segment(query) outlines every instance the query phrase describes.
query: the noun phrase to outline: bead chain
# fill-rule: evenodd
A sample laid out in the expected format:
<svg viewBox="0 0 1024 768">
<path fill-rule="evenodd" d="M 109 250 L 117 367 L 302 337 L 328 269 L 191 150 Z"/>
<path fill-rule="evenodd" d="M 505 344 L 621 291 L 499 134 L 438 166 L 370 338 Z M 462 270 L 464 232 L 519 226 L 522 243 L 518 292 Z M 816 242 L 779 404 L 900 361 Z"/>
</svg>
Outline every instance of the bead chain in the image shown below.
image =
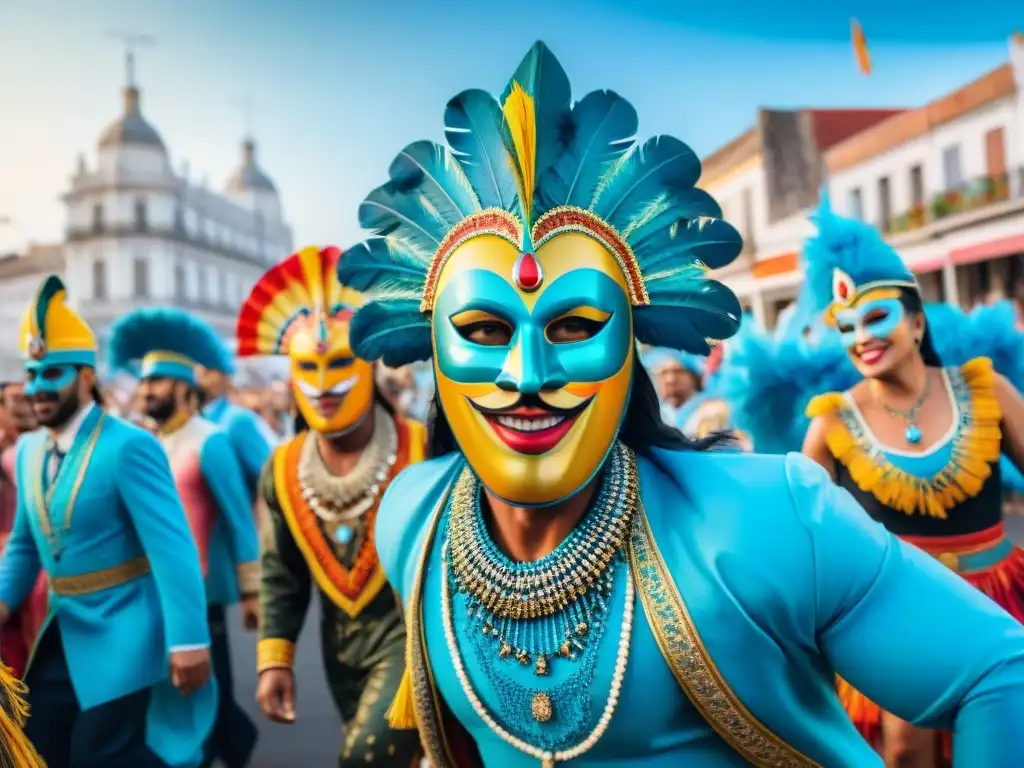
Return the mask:
<svg viewBox="0 0 1024 768">
<path fill-rule="evenodd" d="M 453 625 L 451 598 L 448 574 L 448 545 L 446 541 L 442 554 L 442 609 L 445 637 L 455 673 L 475 713 L 493 733 L 514 748 L 540 761 L 544 768 L 552 768 L 558 762 L 568 762 L 581 756 L 594 747 L 607 729 L 616 709 L 629 656 L 634 607 L 634 585 L 631 570 L 626 568 L 626 599 L 615 667 L 608 698 L 602 714 L 596 726 L 584 740 L 572 748 L 553 753 L 542 750 L 526 742 L 505 730 L 490 714 L 475 692 L 464 667 Z"/>
</svg>

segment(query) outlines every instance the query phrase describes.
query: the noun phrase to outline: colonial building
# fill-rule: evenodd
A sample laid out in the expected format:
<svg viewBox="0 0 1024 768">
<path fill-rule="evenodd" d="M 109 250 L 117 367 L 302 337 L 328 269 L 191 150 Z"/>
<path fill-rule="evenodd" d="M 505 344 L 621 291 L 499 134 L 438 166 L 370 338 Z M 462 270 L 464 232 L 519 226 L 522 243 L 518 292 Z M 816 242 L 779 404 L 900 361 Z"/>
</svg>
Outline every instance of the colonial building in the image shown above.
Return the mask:
<svg viewBox="0 0 1024 768">
<path fill-rule="evenodd" d="M 1024 39 L 1017 35 L 1011 38 L 1008 62 L 948 95 L 880 123 L 831 148 L 825 155 L 833 204 L 840 212 L 867 220 L 881 228 L 917 275 L 928 298 L 970 307 L 979 302 L 1003 296 L 1024 297 Z"/>
<path fill-rule="evenodd" d="M 143 116 L 140 89 L 131 81 L 123 92 L 123 113 L 100 134 L 94 164 L 81 156 L 63 200 L 67 210 L 65 260 L 70 299 L 95 330 L 102 346 L 113 322 L 132 308 L 150 305 L 183 307 L 208 321 L 232 344 L 236 317 L 241 303 L 263 271 L 292 250 L 292 231 L 283 218 L 278 191 L 258 163 L 255 143 L 249 138 L 242 144 L 238 167 L 228 178 L 222 192 L 189 179 L 187 167 L 176 173 L 167 148 L 158 131 Z"/>
<path fill-rule="evenodd" d="M 826 176 L 823 155 L 833 145 L 901 111 L 890 109 L 809 109 L 787 110 L 759 109 L 755 126 L 703 160 L 704 171 L 699 185 L 714 196 L 722 206 L 724 218 L 738 228 L 744 238 L 744 250 L 739 259 L 716 276 L 732 288 L 760 326 L 773 328 L 782 310 L 793 301 L 803 280 L 797 256 L 804 238 L 814 231 L 805 218 L 807 210 L 817 204 L 819 192 Z"/>
</svg>

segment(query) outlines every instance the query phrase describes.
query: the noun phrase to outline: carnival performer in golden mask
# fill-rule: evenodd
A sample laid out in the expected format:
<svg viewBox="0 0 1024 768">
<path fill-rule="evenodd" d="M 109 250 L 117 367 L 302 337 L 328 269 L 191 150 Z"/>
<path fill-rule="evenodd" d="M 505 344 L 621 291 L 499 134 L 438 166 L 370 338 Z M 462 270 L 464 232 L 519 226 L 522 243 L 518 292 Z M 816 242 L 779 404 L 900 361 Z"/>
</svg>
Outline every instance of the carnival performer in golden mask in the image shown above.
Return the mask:
<svg viewBox="0 0 1024 768">
<path fill-rule="evenodd" d="M 292 666 L 296 645 L 314 585 L 321 596 L 321 641 L 327 681 L 347 732 L 339 763 L 342 768 L 378 761 L 399 767 L 410 764 L 420 745 L 415 733 L 389 730 L 384 715 L 403 674 L 404 632 L 402 618 L 377 556 L 373 527 L 381 494 L 399 471 L 424 457 L 426 434 L 422 425 L 397 417 L 375 390 L 374 365 L 354 356 L 349 343 L 349 319 L 363 299 L 357 292 L 342 288 L 336 276 L 339 249 L 310 247 L 297 252 L 262 276 L 244 305 L 238 323 L 238 356 L 288 355 L 301 424 L 297 436 L 276 450 L 259 483 L 264 513 L 263 528 L 261 638 L 258 645 L 259 699 L 265 715 L 276 722 L 293 722 L 298 715 Z"/>
</svg>

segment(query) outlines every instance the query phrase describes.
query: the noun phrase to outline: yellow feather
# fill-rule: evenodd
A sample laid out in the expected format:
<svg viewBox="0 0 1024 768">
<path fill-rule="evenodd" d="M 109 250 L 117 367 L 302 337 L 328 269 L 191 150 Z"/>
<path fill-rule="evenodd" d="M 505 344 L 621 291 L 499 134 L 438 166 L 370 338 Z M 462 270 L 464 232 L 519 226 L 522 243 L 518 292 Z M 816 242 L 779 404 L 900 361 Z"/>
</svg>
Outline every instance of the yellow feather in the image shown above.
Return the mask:
<svg viewBox="0 0 1024 768">
<path fill-rule="evenodd" d="M 515 152 L 510 158 L 519 183 L 519 189 L 525 223 L 529 225 L 531 218 L 531 207 L 535 183 L 536 163 L 536 118 L 533 98 L 517 82 L 513 82 L 511 90 L 503 106 L 503 112 Z"/>
</svg>

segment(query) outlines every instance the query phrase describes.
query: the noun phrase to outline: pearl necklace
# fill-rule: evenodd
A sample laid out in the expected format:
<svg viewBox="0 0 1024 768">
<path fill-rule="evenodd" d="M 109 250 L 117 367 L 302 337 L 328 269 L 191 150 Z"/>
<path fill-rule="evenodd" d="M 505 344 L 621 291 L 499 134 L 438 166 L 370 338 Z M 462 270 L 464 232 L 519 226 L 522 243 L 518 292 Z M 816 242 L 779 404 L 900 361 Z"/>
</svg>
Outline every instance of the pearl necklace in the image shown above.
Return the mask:
<svg viewBox="0 0 1024 768">
<path fill-rule="evenodd" d="M 594 747 L 607 730 L 616 709 L 629 656 L 635 594 L 632 574 L 628 567 L 626 571 L 626 598 L 614 672 L 607 701 L 598 723 L 588 736 L 576 746 L 553 753 L 539 749 L 505 730 L 491 715 L 474 690 L 464 667 L 453 625 L 451 599 L 448 574 L 447 540 L 442 551 L 442 609 L 444 630 L 448 651 L 458 680 L 474 711 L 490 730 L 510 746 L 540 761 L 542 768 L 554 768 L 556 763 L 568 762 L 581 756 Z"/>
</svg>

